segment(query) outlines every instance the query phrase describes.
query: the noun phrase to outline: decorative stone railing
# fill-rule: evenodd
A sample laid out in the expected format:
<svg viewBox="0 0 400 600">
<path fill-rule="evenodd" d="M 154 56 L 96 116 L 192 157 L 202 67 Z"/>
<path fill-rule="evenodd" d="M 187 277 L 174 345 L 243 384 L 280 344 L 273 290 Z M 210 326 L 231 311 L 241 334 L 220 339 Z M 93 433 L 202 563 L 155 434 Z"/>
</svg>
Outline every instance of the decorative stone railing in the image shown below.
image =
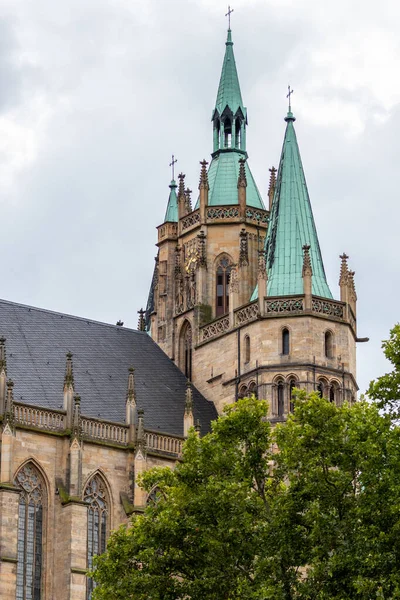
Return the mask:
<svg viewBox="0 0 400 600">
<path fill-rule="evenodd" d="M 128 427 L 125 425 L 102 421 L 83 417 L 81 421 L 82 427 L 82 431 L 84 438 L 91 439 L 125 445 L 128 443 Z"/>
<path fill-rule="evenodd" d="M 234 320 L 235 326 L 239 326 L 247 323 L 253 321 L 259 317 L 259 308 L 258 301 L 256 301 L 246 306 L 236 310 L 234 314 Z"/>
<path fill-rule="evenodd" d="M 213 338 L 229 330 L 230 326 L 230 320 L 228 315 L 226 315 L 200 328 L 200 342 L 202 342 Z"/>
<path fill-rule="evenodd" d="M 24 404 L 14 403 L 14 417 L 15 423 L 26 426 L 49 431 L 62 431 L 65 429 L 66 413 L 62 411 L 53 410 L 40 407 L 30 406 Z"/>
<path fill-rule="evenodd" d="M 246 220 L 249 221 L 253 221 L 253 222 L 266 225 L 268 223 L 269 217 L 267 212 L 263 210 L 250 207 L 246 207 Z"/>
<path fill-rule="evenodd" d="M 344 317 L 344 312 L 345 304 L 340 302 L 312 297 L 312 311 L 314 312 L 323 314 L 327 316 L 331 316 L 343 319 Z"/>
<path fill-rule="evenodd" d="M 264 299 L 265 315 L 275 314 L 292 313 L 296 313 L 304 311 L 304 297 L 267 297 Z"/>
<path fill-rule="evenodd" d="M 185 230 L 195 225 L 200 223 L 200 213 L 198 209 L 197 209 L 181 219 L 182 230 Z"/>
<path fill-rule="evenodd" d="M 239 208 L 236 206 L 231 206 L 229 205 L 227 206 L 208 207 L 206 215 L 207 215 L 207 221 L 220 220 L 225 220 L 233 218 L 234 219 L 239 216 Z"/>
<path fill-rule="evenodd" d="M 166 434 L 162 434 L 158 432 L 148 431 L 145 432 L 146 446 L 147 451 L 153 451 L 178 455 L 182 454 L 182 448 L 184 439 L 170 436 Z"/>
</svg>

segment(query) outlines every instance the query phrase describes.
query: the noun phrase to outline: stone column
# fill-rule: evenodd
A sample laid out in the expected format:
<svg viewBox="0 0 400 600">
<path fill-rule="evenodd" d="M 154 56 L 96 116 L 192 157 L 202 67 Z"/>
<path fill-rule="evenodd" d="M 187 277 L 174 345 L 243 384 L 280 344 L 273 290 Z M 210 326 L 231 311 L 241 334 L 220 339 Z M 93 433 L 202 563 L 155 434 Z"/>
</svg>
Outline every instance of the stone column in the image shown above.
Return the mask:
<svg viewBox="0 0 400 600">
<path fill-rule="evenodd" d="M 230 328 L 234 327 L 234 310 L 238 307 L 239 291 L 239 285 L 237 267 L 233 266 L 231 271 L 229 287 L 229 312 Z"/>
<path fill-rule="evenodd" d="M 302 271 L 303 283 L 303 292 L 305 297 L 304 301 L 305 303 L 304 310 L 311 310 L 312 306 L 312 268 L 310 254 L 310 245 L 304 245 L 303 248 L 304 255 L 303 256 L 303 267 Z"/>
<path fill-rule="evenodd" d="M 264 299 L 267 295 L 267 286 L 268 278 L 266 266 L 265 254 L 264 250 L 260 250 L 258 254 L 258 272 L 257 276 L 258 292 L 258 296 L 259 312 L 260 316 L 264 316 L 265 312 L 265 303 Z"/>
<path fill-rule="evenodd" d="M 187 437 L 190 428 L 194 426 L 193 403 L 193 393 L 191 385 L 188 380 L 186 390 L 185 404 L 184 419 L 184 436 Z"/>
<path fill-rule="evenodd" d="M 203 225 L 206 221 L 206 208 L 208 204 L 208 198 L 209 186 L 208 181 L 207 168 L 208 162 L 204 159 L 200 162 L 201 168 L 199 187 L 199 201 L 200 217 L 200 221 Z"/>
<path fill-rule="evenodd" d="M 239 168 L 238 185 L 237 183 L 238 190 L 238 194 L 239 214 L 242 219 L 245 219 L 246 211 L 246 192 L 247 184 L 245 168 L 245 159 L 241 158 L 239 161 Z"/>
</svg>

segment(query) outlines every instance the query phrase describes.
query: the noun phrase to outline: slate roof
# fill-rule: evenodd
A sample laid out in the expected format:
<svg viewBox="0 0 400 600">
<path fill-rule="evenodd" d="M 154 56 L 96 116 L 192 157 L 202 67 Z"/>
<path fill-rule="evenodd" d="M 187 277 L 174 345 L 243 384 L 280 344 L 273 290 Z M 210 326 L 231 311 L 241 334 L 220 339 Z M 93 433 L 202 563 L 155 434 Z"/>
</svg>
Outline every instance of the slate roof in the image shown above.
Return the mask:
<svg viewBox="0 0 400 600">
<path fill-rule="evenodd" d="M 290 111 L 285 119 L 287 124 L 277 177 L 276 185 L 265 244 L 266 259 L 268 278 L 268 296 L 281 296 L 299 294 L 303 293 L 302 269 L 303 265 L 303 245 L 310 244 L 310 255 L 313 273 L 312 280 L 312 293 L 325 298 L 333 298 L 327 282 L 317 232 L 315 224 L 294 126 L 295 118 Z M 257 298 L 258 292 L 257 287 L 251 299 Z"/>
<path fill-rule="evenodd" d="M 82 414 L 122 423 L 125 418 L 125 405 L 129 367 L 135 367 L 135 379 L 137 407 L 145 410 L 144 418 L 145 428 L 183 436 L 183 422 L 186 382 L 184 375 L 150 337 L 147 333 L 10 302 L 0 299 L 0 336 L 6 337 L 7 374 L 14 382 L 14 400 L 29 404 L 52 408 L 62 408 L 64 378 L 67 352 L 72 351 L 75 390 L 81 397 Z M 194 417 L 200 419 L 203 433 L 208 431 L 212 420 L 217 416 L 215 406 L 194 389 Z"/>
</svg>

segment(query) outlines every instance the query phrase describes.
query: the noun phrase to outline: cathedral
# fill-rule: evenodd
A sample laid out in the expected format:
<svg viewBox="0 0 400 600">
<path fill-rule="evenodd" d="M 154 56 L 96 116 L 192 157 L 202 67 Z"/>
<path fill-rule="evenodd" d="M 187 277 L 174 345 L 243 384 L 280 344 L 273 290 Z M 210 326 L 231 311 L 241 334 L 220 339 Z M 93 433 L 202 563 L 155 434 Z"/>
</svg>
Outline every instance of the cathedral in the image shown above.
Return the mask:
<svg viewBox="0 0 400 600">
<path fill-rule="evenodd" d="M 211 160 L 199 162 L 199 196 L 192 199 L 183 173 L 172 179 L 164 219 L 157 227 L 157 257 L 146 309 L 140 312 L 137 330 L 112 325 L 0 300 L 0 599 L 5 600 L 90 600 L 95 583 L 86 574 L 94 555 L 104 552 L 110 532 L 145 507 L 156 491 L 145 494 L 137 484 L 140 473 L 156 465 L 174 467 L 189 429 L 193 426 L 202 436 L 225 405 L 251 393 L 268 401 L 270 422 L 284 421 L 292 409 L 291 394 L 293 387 L 316 391 L 336 404 L 355 401 L 358 388 L 356 381 L 356 295 L 354 277 L 345 254 L 340 255 L 338 301 L 334 297 L 327 281 L 294 125 L 295 117 L 289 104 L 278 169 L 271 166 L 268 197 L 263 200 L 249 166 L 246 138 L 248 121 L 235 62 L 232 33 L 229 27 L 216 101 L 211 115 L 212 147 Z"/>
</svg>

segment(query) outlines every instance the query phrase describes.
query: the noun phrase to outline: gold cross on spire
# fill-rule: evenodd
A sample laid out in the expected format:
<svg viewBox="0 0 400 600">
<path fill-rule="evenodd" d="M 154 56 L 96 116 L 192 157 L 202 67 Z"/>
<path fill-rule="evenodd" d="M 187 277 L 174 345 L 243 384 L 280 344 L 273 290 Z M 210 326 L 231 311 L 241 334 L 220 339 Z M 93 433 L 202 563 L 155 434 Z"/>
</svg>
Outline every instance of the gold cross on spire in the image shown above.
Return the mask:
<svg viewBox="0 0 400 600">
<path fill-rule="evenodd" d="M 291 112 L 291 96 L 294 92 L 294 90 L 290 88 L 290 85 L 288 85 L 288 93 L 286 97 L 289 99 L 289 104 L 288 111 Z"/>
<path fill-rule="evenodd" d="M 234 11 L 234 9 L 231 9 L 230 5 L 228 5 L 228 11 L 225 15 L 227 18 L 228 16 L 228 28 L 230 31 L 231 25 L 231 15 Z"/>
<path fill-rule="evenodd" d="M 174 166 L 176 162 L 177 164 L 177 159 L 175 158 L 173 154 L 172 155 L 172 161 L 169 165 L 171 168 L 172 166 L 172 180 L 174 180 Z"/>
</svg>

